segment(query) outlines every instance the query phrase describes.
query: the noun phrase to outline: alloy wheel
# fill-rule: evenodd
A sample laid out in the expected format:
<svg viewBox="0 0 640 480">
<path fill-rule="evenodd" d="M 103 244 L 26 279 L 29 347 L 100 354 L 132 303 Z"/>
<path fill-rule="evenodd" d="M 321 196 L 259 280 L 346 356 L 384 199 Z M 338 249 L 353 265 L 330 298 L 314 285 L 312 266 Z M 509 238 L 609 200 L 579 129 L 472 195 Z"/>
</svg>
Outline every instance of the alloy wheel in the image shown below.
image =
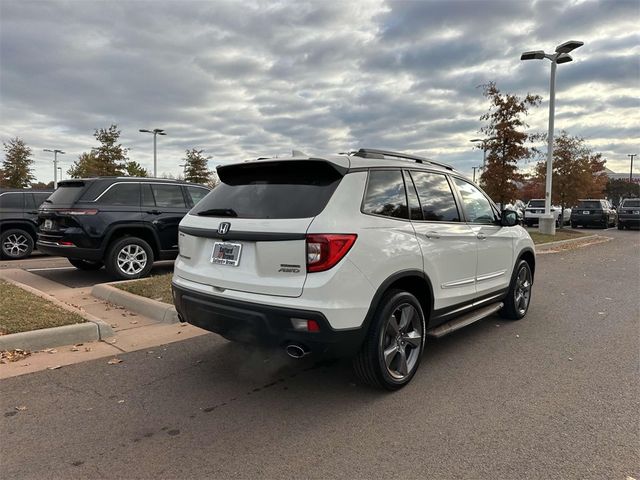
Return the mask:
<svg viewBox="0 0 640 480">
<path fill-rule="evenodd" d="M 27 237 L 24 234 L 15 233 L 8 235 L 3 243 L 2 247 L 5 254 L 12 257 L 16 257 L 24 255 L 29 249 L 29 245 Z"/>
<path fill-rule="evenodd" d="M 390 376 L 396 380 L 402 380 L 411 374 L 417 364 L 420 357 L 424 332 L 423 323 L 417 310 L 414 306 L 408 303 L 403 303 L 396 308 L 385 324 L 383 333 L 380 342 L 380 352 L 386 368 Z"/>
<path fill-rule="evenodd" d="M 125 245 L 118 253 L 117 260 L 118 268 L 124 273 L 128 275 L 136 275 L 143 271 L 148 262 L 147 254 L 141 246 L 134 244 Z"/>
<path fill-rule="evenodd" d="M 530 299 L 532 283 L 530 270 L 526 266 L 522 266 L 517 275 L 515 288 L 514 291 L 514 304 L 519 314 L 522 316 L 526 313 Z"/>
</svg>

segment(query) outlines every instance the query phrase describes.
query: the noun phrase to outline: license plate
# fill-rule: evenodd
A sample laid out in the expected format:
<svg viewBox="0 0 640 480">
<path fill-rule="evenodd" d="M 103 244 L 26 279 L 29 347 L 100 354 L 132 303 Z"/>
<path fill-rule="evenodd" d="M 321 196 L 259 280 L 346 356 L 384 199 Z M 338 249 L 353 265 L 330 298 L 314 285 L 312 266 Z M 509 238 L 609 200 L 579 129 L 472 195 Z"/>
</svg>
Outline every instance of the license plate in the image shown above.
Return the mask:
<svg viewBox="0 0 640 480">
<path fill-rule="evenodd" d="M 583 211 L 583 214 L 588 215 L 586 214 L 590 214 L 590 212 L 588 211 Z"/>
<path fill-rule="evenodd" d="M 53 221 L 49 219 L 48 219 L 44 221 L 44 223 L 43 228 L 48 230 L 52 230 L 53 228 Z"/>
<path fill-rule="evenodd" d="M 210 262 L 217 264 L 235 266 L 239 266 L 242 244 L 222 242 L 215 242 Z"/>
</svg>

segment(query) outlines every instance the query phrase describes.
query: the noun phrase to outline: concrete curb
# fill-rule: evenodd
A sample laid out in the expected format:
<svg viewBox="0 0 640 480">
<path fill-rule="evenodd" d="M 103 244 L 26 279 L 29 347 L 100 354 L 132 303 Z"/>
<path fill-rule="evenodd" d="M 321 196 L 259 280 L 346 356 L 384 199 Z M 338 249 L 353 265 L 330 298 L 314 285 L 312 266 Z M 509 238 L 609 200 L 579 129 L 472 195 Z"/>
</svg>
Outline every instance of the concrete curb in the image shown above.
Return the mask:
<svg viewBox="0 0 640 480">
<path fill-rule="evenodd" d="M 95 323 L 88 321 L 88 322 L 36 330 L 0 336 L 0 350 L 11 350 L 15 349 L 32 350 L 40 350 L 45 348 L 56 347 L 99 340 L 101 339 L 99 329 Z"/>
<path fill-rule="evenodd" d="M 51 303 L 62 309 L 83 317 L 88 322 L 48 328 L 0 336 L 0 350 L 10 350 L 18 348 L 28 350 L 33 350 L 85 342 L 100 340 L 114 335 L 112 327 L 102 320 L 86 312 L 58 300 L 32 287 L 5 276 L 0 276 L 3 280 Z"/>
<path fill-rule="evenodd" d="M 588 240 L 597 238 L 602 236 L 595 234 L 593 235 L 589 235 L 580 237 L 573 239 L 569 239 L 551 242 L 547 242 L 542 244 L 535 245 L 536 251 L 542 251 L 546 249 L 546 247 L 552 247 L 564 244 L 575 242 L 580 242 L 584 240 Z"/>
<path fill-rule="evenodd" d="M 158 301 L 136 295 L 125 291 L 115 287 L 110 284 L 99 284 L 92 287 L 91 294 L 94 296 L 110 303 L 124 307 L 134 312 L 163 323 L 179 323 L 177 312 L 174 306 Z"/>
</svg>

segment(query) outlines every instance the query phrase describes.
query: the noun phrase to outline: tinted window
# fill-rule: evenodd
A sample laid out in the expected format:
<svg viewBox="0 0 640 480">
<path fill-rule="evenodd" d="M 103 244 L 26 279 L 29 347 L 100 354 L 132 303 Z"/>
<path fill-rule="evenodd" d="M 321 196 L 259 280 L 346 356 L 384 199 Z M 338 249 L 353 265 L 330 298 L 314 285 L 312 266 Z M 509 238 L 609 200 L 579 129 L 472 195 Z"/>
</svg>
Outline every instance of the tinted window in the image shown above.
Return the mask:
<svg viewBox="0 0 640 480">
<path fill-rule="evenodd" d="M 66 205 L 70 205 L 77 200 L 83 191 L 85 184 L 84 182 L 71 182 L 67 183 L 59 184 L 58 188 L 48 197 L 46 202 L 47 204 Z"/>
<path fill-rule="evenodd" d="M 454 197 L 445 175 L 426 172 L 412 171 L 411 174 L 417 189 L 422 209 L 424 220 L 457 222 L 461 220 L 455 203 Z"/>
<path fill-rule="evenodd" d="M 25 193 L 24 196 L 25 204 L 25 208 L 29 210 L 31 210 L 35 209 L 35 204 L 32 193 Z"/>
<path fill-rule="evenodd" d="M 9 209 L 22 209 L 24 204 L 23 193 L 5 193 L 0 196 L 0 208 Z"/>
<path fill-rule="evenodd" d="M 470 183 L 454 177 L 453 179 L 460 193 L 468 221 L 474 223 L 493 223 L 495 220 L 493 210 L 489 201 L 482 192 Z"/>
<path fill-rule="evenodd" d="M 198 187 L 194 187 L 188 186 L 187 190 L 191 198 L 193 205 L 197 204 L 203 198 L 204 198 L 209 191 L 206 189 Z"/>
<path fill-rule="evenodd" d="M 625 200 L 622 205 L 625 207 L 640 207 L 640 200 Z"/>
<path fill-rule="evenodd" d="M 47 193 L 34 193 L 35 204 L 36 208 L 40 206 L 51 194 L 50 192 L 45 192 Z"/>
<path fill-rule="evenodd" d="M 364 213 L 380 215 L 398 218 L 408 218 L 407 202 L 402 174 L 400 170 L 373 170 L 369 172 L 368 183 L 363 208 Z"/>
<path fill-rule="evenodd" d="M 410 215 L 411 220 L 422 220 L 423 218 L 422 212 L 415 187 L 413 182 L 409 173 L 405 171 L 404 176 Z"/>
<path fill-rule="evenodd" d="M 178 185 L 172 185 L 152 184 L 151 186 L 155 199 L 156 206 L 161 207 L 165 207 L 186 208 L 184 198 L 181 187 Z"/>
<path fill-rule="evenodd" d="M 593 209 L 600 210 L 603 208 L 601 203 L 598 199 L 594 201 L 580 201 L 578 205 L 579 210 L 580 209 Z"/>
<path fill-rule="evenodd" d="M 145 206 L 153 207 L 155 206 L 155 202 L 151 188 L 151 184 L 141 184 L 142 201 L 142 205 Z"/>
<path fill-rule="evenodd" d="M 123 206 L 140 206 L 140 184 L 136 183 L 123 183 L 121 184 L 114 184 L 99 198 L 98 202 L 101 204 Z"/>
<path fill-rule="evenodd" d="M 307 160 L 303 161 L 273 162 L 259 162 L 234 165 L 227 167 L 219 167 L 218 172 L 221 182 L 203 199 L 195 207 L 192 214 L 246 218 L 306 218 L 318 215 L 326 206 L 342 177 L 333 167 L 325 162 Z"/>
<path fill-rule="evenodd" d="M 545 206 L 545 201 L 543 200 L 531 200 L 528 204 L 528 208 L 544 208 Z"/>
</svg>

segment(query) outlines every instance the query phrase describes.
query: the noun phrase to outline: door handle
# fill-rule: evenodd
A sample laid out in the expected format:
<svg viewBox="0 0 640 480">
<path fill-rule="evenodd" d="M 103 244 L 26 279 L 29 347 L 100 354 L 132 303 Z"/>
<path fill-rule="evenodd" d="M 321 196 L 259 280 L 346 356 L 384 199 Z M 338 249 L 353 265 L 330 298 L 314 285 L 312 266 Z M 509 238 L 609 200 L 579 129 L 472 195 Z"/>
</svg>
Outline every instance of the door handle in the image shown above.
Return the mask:
<svg viewBox="0 0 640 480">
<path fill-rule="evenodd" d="M 439 239 L 440 237 L 440 236 L 437 232 L 433 231 L 429 231 L 424 234 L 426 238 L 431 239 Z"/>
<path fill-rule="evenodd" d="M 153 210 L 149 210 L 145 213 L 156 215 L 163 213 L 160 211 L 155 209 Z"/>
<path fill-rule="evenodd" d="M 486 235 L 483 233 L 481 232 L 477 234 L 477 238 L 481 240 L 482 240 L 486 239 Z"/>
</svg>

